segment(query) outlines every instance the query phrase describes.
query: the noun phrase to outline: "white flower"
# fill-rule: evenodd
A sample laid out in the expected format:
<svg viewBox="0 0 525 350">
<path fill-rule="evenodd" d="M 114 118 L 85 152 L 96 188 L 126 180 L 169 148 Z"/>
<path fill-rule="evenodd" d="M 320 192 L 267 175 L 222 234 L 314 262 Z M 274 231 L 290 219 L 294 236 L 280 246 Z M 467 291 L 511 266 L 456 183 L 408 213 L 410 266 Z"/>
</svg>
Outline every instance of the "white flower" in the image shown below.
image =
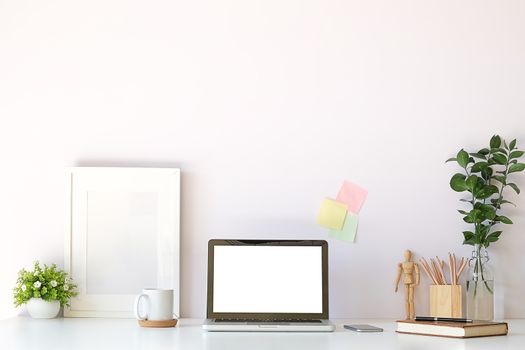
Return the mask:
<svg viewBox="0 0 525 350">
<path fill-rule="evenodd" d="M 22 285 L 21 287 L 22 291 L 24 291 L 25 292 L 27 288 L 26 285 Z"/>
<path fill-rule="evenodd" d="M 67 284 L 71 281 L 70 280 L 69 277 L 66 277 L 64 283 Z"/>
<path fill-rule="evenodd" d="M 69 287 L 67 284 L 65 285 L 64 286 L 64 291 L 68 291 Z"/>
<path fill-rule="evenodd" d="M 57 282 L 54 280 L 53 279 L 50 283 L 52 287 L 56 287 L 57 286 Z"/>
<path fill-rule="evenodd" d="M 35 283 L 33 284 L 36 289 L 39 289 L 41 286 L 41 282 L 39 281 L 35 281 L 37 282 L 33 282 Z"/>
</svg>

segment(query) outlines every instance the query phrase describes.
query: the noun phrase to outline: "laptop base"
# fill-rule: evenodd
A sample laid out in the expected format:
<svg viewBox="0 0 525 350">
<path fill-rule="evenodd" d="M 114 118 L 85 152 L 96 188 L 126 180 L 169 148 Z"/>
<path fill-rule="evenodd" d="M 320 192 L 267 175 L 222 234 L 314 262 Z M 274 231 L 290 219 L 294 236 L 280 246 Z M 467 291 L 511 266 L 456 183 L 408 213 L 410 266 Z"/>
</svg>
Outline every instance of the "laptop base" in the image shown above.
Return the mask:
<svg viewBox="0 0 525 350">
<path fill-rule="evenodd" d="M 291 321 L 275 322 L 261 322 L 263 321 L 253 322 L 248 321 L 244 322 L 240 321 L 228 322 L 212 319 L 206 319 L 202 326 L 203 330 L 211 332 L 333 332 L 336 326 L 327 320 L 320 320 L 309 322 L 295 322 Z"/>
</svg>

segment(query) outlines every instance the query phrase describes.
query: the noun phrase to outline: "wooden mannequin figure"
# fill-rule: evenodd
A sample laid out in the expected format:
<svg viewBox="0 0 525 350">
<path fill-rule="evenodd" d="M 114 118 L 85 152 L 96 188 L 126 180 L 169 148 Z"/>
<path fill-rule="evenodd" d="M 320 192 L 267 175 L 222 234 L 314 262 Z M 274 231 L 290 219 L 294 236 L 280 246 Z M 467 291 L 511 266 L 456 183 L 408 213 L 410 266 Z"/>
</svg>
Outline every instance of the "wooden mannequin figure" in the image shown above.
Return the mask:
<svg viewBox="0 0 525 350">
<path fill-rule="evenodd" d="M 398 290 L 398 286 L 403 273 L 403 283 L 405 286 L 405 297 L 406 319 L 414 319 L 415 315 L 414 302 L 414 287 L 419 285 L 420 279 L 420 273 L 418 264 L 411 261 L 412 255 L 411 250 L 406 250 L 404 253 L 404 262 L 398 264 L 398 269 L 397 276 L 395 284 L 395 292 L 399 291 Z"/>
</svg>

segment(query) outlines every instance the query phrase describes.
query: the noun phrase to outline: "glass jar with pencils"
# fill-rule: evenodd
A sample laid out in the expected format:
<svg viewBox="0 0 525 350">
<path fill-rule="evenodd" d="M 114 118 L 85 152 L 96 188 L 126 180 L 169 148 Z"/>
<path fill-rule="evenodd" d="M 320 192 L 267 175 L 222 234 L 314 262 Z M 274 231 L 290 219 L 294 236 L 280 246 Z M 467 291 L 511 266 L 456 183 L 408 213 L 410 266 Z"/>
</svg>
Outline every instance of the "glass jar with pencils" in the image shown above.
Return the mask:
<svg viewBox="0 0 525 350">
<path fill-rule="evenodd" d="M 493 320 L 494 316 L 494 281 L 492 269 L 489 263 L 490 258 L 486 249 L 481 245 L 477 244 L 469 261 L 469 268 L 468 279 L 466 284 L 467 294 L 467 318 L 479 320 Z"/>
</svg>

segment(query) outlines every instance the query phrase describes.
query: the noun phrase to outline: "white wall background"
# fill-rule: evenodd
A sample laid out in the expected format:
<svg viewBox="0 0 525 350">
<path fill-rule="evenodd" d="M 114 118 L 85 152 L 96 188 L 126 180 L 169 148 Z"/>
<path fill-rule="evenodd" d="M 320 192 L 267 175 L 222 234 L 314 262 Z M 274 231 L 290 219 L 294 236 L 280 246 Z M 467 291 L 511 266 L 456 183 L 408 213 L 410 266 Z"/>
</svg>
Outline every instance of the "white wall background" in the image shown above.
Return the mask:
<svg viewBox="0 0 525 350">
<path fill-rule="evenodd" d="M 525 1 L 404 0 L 400 1 L 271 0 L 177 1 L 160 0 L 26 1 L 0 0 L 0 317 L 13 314 L 11 292 L 18 270 L 35 259 L 62 264 L 65 208 L 63 167 L 78 165 L 103 166 L 173 166 L 182 168 L 182 312 L 185 317 L 205 316 L 206 243 L 209 238 L 238 237 L 285 238 L 327 238 L 326 230 L 315 225 L 315 217 L 323 196 L 335 196 L 342 181 L 347 178 L 369 189 L 369 196 L 362 211 L 357 245 L 330 240 L 331 317 L 398 317 L 404 315 L 403 296 L 392 293 L 397 265 L 405 248 L 410 248 L 419 256 L 445 255 L 449 251 L 467 255 L 471 248 L 461 246 L 461 232 L 465 227 L 457 212 L 459 196 L 448 188 L 448 179 L 457 168 L 443 162 L 460 148 L 476 149 L 485 144 L 493 133 L 518 140 L 525 148 Z M 525 317 L 525 266 L 522 247 L 525 243 L 525 196 L 511 198 L 518 206 L 507 211 L 516 224 L 505 229 L 502 241 L 493 246 L 492 255 L 497 271 L 497 316 L 502 317 Z M 419 310 L 426 311 L 426 286 L 416 290 Z M 525 189 L 525 178 L 516 181 Z"/>
</svg>

